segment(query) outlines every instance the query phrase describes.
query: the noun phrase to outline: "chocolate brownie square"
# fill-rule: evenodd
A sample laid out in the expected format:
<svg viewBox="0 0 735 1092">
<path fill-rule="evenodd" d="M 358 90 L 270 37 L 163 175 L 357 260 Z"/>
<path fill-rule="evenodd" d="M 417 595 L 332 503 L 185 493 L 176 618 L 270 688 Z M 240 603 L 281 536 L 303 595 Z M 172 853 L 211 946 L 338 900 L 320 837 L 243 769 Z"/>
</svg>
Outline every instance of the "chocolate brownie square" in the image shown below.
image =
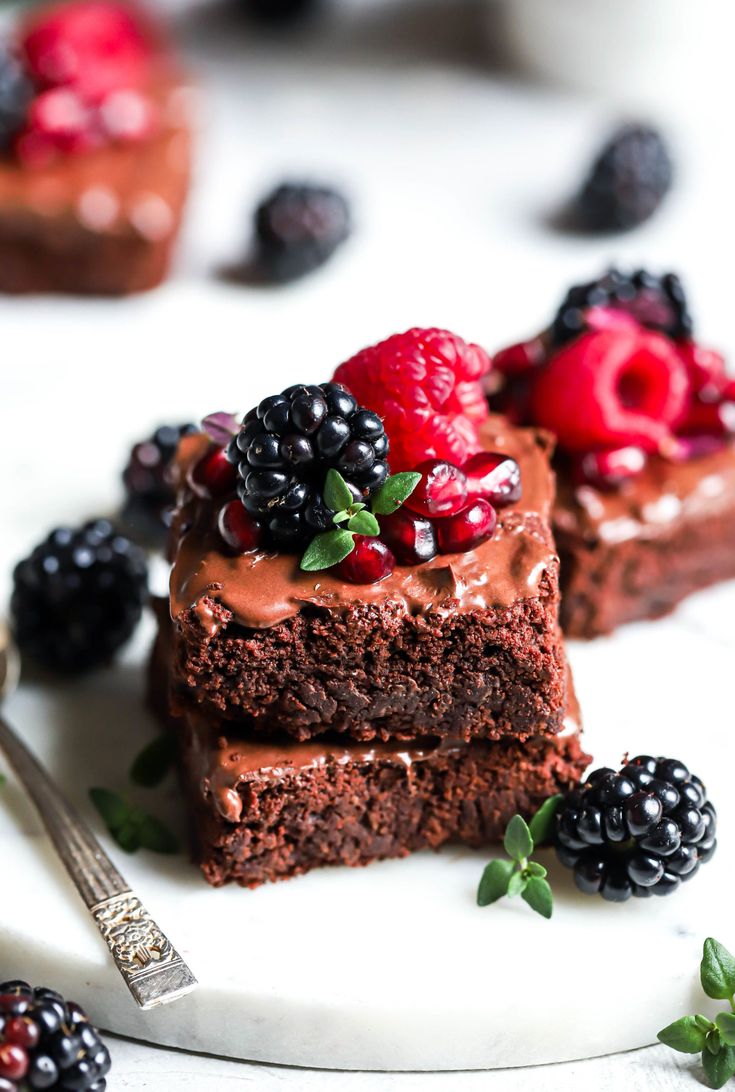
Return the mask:
<svg viewBox="0 0 735 1092">
<path fill-rule="evenodd" d="M 561 560 L 561 622 L 568 636 L 589 638 L 608 633 L 623 623 L 666 615 L 688 594 L 735 575 L 735 383 L 728 375 L 723 357 L 697 341 L 680 280 L 672 274 L 656 277 L 642 269 L 629 275 L 613 269 L 596 281 L 571 288 L 550 327 L 536 338 L 500 351 L 486 381 L 490 406 L 518 423 L 551 429 L 558 441 L 554 462 L 559 484 L 551 521 Z"/>
<path fill-rule="evenodd" d="M 179 507 L 175 518 L 171 602 L 173 625 L 172 679 L 178 702 L 198 707 L 211 719 L 246 721 L 254 733 L 292 736 L 301 741 L 342 733 L 357 741 L 403 739 L 420 735 L 467 740 L 554 734 L 561 729 L 566 702 L 566 668 L 558 617 L 558 561 L 549 523 L 554 489 L 549 438 L 536 430 L 519 430 L 492 418 L 480 433 L 484 447 L 509 454 L 521 465 L 522 500 L 499 511 L 496 535 L 468 552 L 439 555 L 421 565 L 400 566 L 376 584 L 354 585 L 340 579 L 333 570 L 313 573 L 301 571 L 297 555 L 259 551 L 232 556 L 217 533 L 218 502 L 192 489 L 192 471 L 209 452 L 206 436 L 184 438 L 178 460 Z"/>
</svg>

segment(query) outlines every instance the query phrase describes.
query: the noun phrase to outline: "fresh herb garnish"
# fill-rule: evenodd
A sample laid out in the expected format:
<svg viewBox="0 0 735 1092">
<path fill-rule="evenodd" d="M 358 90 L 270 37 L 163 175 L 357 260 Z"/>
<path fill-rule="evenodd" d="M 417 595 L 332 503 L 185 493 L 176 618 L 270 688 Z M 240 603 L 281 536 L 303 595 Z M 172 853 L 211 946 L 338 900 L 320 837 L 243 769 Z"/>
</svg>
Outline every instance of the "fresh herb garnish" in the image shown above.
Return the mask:
<svg viewBox="0 0 735 1092">
<path fill-rule="evenodd" d="M 96 787 L 89 790 L 89 796 L 105 823 L 111 835 L 122 849 L 131 854 L 141 848 L 163 854 L 173 854 L 179 851 L 178 841 L 175 835 L 158 819 L 137 808 L 133 808 L 120 794 L 104 788 Z"/>
<path fill-rule="evenodd" d="M 706 995 L 714 1000 L 726 1000 L 731 1008 L 719 1013 L 713 1021 L 700 1014 L 683 1017 L 660 1031 L 657 1036 L 660 1042 L 679 1052 L 691 1054 L 701 1053 L 702 1065 L 709 1084 L 712 1088 L 719 1089 L 735 1074 L 735 957 L 721 944 L 712 938 L 707 938 L 704 943 L 700 972 L 701 985 Z"/>
<path fill-rule="evenodd" d="M 134 760 L 130 770 L 130 777 L 131 781 L 143 787 L 150 788 L 155 787 L 163 781 L 173 766 L 175 754 L 175 749 L 173 735 L 168 732 L 157 737 L 147 744 Z"/>
<path fill-rule="evenodd" d="M 308 546 L 301 560 L 300 568 L 306 571 L 319 571 L 337 564 L 350 554 L 355 547 L 354 534 L 370 537 L 377 537 L 381 531 L 376 515 L 388 515 L 398 510 L 420 481 L 421 475 L 416 472 L 404 472 L 389 477 L 371 501 L 371 511 L 364 503 L 355 501 L 343 477 L 337 470 L 330 468 L 326 475 L 323 494 L 326 506 L 334 511 L 333 522 L 336 528 L 317 535 Z"/>
<path fill-rule="evenodd" d="M 530 859 L 536 847 L 549 837 L 557 810 L 563 798 L 560 793 L 547 799 L 528 824 L 520 815 L 515 815 L 507 825 L 504 840 L 504 847 L 509 859 L 498 858 L 490 862 L 485 868 L 478 888 L 477 901 L 479 906 L 487 906 L 506 896 L 513 897 L 520 895 L 531 908 L 548 920 L 553 913 L 553 898 L 545 867 Z"/>
</svg>

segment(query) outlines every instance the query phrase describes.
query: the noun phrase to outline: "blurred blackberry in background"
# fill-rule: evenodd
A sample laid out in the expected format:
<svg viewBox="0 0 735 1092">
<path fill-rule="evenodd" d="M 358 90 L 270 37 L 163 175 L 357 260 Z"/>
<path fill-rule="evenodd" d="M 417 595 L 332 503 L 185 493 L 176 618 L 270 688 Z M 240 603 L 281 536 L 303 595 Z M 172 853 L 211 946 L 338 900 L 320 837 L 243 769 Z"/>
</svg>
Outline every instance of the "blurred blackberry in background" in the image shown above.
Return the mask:
<svg viewBox="0 0 735 1092">
<path fill-rule="evenodd" d="M 325 187 L 305 184 L 281 184 L 257 208 L 255 214 L 255 266 L 262 279 L 278 282 L 286 282 L 304 275 L 324 263 L 350 234 L 350 215 L 346 199 L 336 191 Z"/>
<path fill-rule="evenodd" d="M 668 273 L 658 276 L 641 269 L 630 274 L 612 268 L 601 277 L 593 281 L 570 287 L 552 323 L 551 336 L 555 347 L 585 332 L 585 312 L 592 307 L 609 308 L 626 312 L 647 327 L 675 339 L 690 338 L 693 332 L 693 324 L 682 283 L 676 274 Z"/>
<path fill-rule="evenodd" d="M 116 531 L 107 520 L 96 520 L 76 529 L 63 527 L 55 530 L 16 566 L 10 608 L 16 641 L 22 653 L 44 667 L 68 673 L 80 672 L 106 663 L 130 637 L 139 621 L 147 595 L 147 566 L 144 552 Z"/>
<path fill-rule="evenodd" d="M 126 498 L 122 513 L 122 519 L 126 529 L 137 541 L 153 545 L 163 545 L 170 522 L 170 513 L 175 500 L 170 474 L 170 467 L 181 438 L 199 431 L 196 425 L 189 423 L 178 425 L 160 425 L 149 438 L 134 445 L 123 473 Z"/>
<path fill-rule="evenodd" d="M 333 528 L 333 512 L 324 502 L 322 492 L 327 472 L 331 467 L 338 470 L 347 483 L 355 501 L 364 502 L 384 483 L 388 475 L 387 455 L 389 446 L 381 418 L 376 414 L 359 406 L 355 398 L 340 384 L 330 382 L 319 385 L 295 385 L 277 395 L 266 398 L 244 418 L 240 431 L 228 446 L 228 458 L 238 466 L 238 494 L 247 511 L 263 523 L 270 543 L 277 548 L 297 550 L 320 532 Z"/>
<path fill-rule="evenodd" d="M 41 987 L 34 989 L 23 980 L 11 980 L 0 984 L 0 1092 L 23 1092 L 27 1090 L 56 1090 L 72 1092 L 104 1092 L 111 1063 L 109 1051 L 79 1005 L 71 1001 L 67 1002 L 57 991 Z"/>
<path fill-rule="evenodd" d="M 35 93 L 35 89 L 18 58 L 0 42 L 0 150 L 6 150 L 25 122 L 30 103 Z"/>
<path fill-rule="evenodd" d="M 593 771 L 584 782 L 567 795 L 556 815 L 557 856 L 566 867 L 573 869 L 576 886 L 586 894 L 598 893 L 609 901 L 624 901 L 633 896 L 668 895 L 696 874 L 701 864 L 708 862 L 716 850 L 716 811 L 708 800 L 704 784 L 676 759 L 639 756 L 626 763 L 619 772 L 606 767 Z"/>
<path fill-rule="evenodd" d="M 321 6 L 321 0 L 240 0 L 248 16 L 259 23 L 269 26 L 276 26 L 293 22 L 311 16 Z"/>
<path fill-rule="evenodd" d="M 574 201 L 571 213 L 574 226 L 587 231 L 618 231 L 630 229 L 643 223 L 656 211 L 672 185 L 673 167 L 669 150 L 661 134 L 654 128 L 638 124 L 627 124 L 618 129 L 599 153 L 581 190 Z"/>
</svg>

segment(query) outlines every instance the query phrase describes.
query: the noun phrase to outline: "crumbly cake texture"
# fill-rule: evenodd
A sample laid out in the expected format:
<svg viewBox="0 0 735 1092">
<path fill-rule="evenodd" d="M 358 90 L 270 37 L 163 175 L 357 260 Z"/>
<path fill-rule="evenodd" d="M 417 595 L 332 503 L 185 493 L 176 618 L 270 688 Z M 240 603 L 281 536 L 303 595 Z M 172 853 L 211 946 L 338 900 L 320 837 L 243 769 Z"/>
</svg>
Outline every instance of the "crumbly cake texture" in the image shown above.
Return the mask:
<svg viewBox="0 0 735 1092">
<path fill-rule="evenodd" d="M 166 277 L 182 217 L 190 176 L 190 119 L 191 90 L 178 76 L 168 73 L 162 74 L 152 95 L 161 112 L 161 128 L 142 142 L 112 145 L 76 156 L 65 156 L 46 168 L 30 168 L 6 159 L 0 164 L 0 292 L 17 294 L 51 292 L 99 295 L 122 295 L 148 290 L 158 285 Z"/>
<path fill-rule="evenodd" d="M 481 433 L 484 446 L 510 454 L 520 463 L 524 494 L 518 505 L 500 511 L 497 535 L 468 554 L 442 555 L 420 566 L 398 566 L 392 575 L 374 586 L 351 586 L 330 573 L 301 573 L 296 556 L 258 553 L 229 557 L 216 534 L 217 504 L 196 496 L 187 484 L 187 473 L 206 450 L 206 437 L 185 438 L 179 460 L 179 511 L 175 520 L 171 604 L 173 620 L 173 686 L 182 702 L 199 705 L 211 718 L 245 720 L 256 733 L 294 736 L 303 741 L 329 732 L 360 741 L 425 736 L 494 739 L 556 733 L 562 725 L 566 698 L 566 668 L 559 622 L 558 562 L 549 524 L 554 484 L 549 465 L 550 444 L 546 435 L 532 430 L 517 430 L 494 418 Z"/>
<path fill-rule="evenodd" d="M 570 683 L 570 706 L 561 735 L 495 742 L 419 739 L 405 743 L 347 743 L 334 737 L 300 743 L 282 736 L 280 740 L 259 739 L 237 724 L 218 722 L 191 705 L 170 707 L 169 668 L 170 622 L 161 616 L 161 629 L 151 665 L 150 694 L 155 711 L 176 733 L 181 778 L 192 835 L 193 853 L 207 881 L 216 887 L 231 882 L 250 887 L 297 875 L 320 865 L 359 865 L 453 842 L 478 847 L 499 840 L 511 816 L 518 813 L 530 816 L 548 796 L 568 789 L 579 780 L 590 759 L 580 746 L 578 711 Z"/>
<path fill-rule="evenodd" d="M 687 595 L 735 576 L 735 443 L 720 450 L 680 465 L 654 458 L 640 476 L 611 494 L 588 486 L 574 487 L 562 480 L 554 514 L 555 537 L 561 558 L 561 622 L 567 636 L 588 639 L 609 633 L 625 623 L 668 615 Z"/>
</svg>

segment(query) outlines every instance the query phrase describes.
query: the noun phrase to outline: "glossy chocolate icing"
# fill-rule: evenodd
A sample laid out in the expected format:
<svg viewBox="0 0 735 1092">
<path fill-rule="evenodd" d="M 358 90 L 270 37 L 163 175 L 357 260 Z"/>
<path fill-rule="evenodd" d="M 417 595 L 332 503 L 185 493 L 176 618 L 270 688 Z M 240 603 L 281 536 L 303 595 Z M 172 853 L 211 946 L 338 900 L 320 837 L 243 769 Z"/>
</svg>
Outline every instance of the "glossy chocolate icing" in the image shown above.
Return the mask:
<svg viewBox="0 0 735 1092">
<path fill-rule="evenodd" d="M 707 519 L 731 507 L 735 488 L 735 441 L 717 451 L 678 463 L 656 456 L 650 456 L 642 473 L 613 490 L 604 491 L 589 485 L 573 485 L 562 472 L 559 476 L 559 490 L 554 512 L 554 524 L 559 531 L 593 544 L 599 542 L 611 545 L 634 539 L 649 539 L 669 533 L 677 525 L 697 519 Z"/>
<path fill-rule="evenodd" d="M 90 152 L 62 157 L 45 168 L 28 168 L 8 158 L 0 160 L 0 221 L 11 224 L 18 231 L 40 222 L 63 239 L 66 232 L 84 231 L 102 235 L 134 234 L 154 243 L 175 234 L 188 183 L 190 140 L 191 89 L 167 65 L 154 76 L 150 94 L 158 115 L 158 127 L 150 137 L 138 142 L 110 144 Z"/>
<path fill-rule="evenodd" d="M 305 573 L 298 568 L 298 555 L 256 553 L 228 556 L 215 529 L 217 504 L 197 498 L 187 486 L 187 471 L 201 458 L 209 443 L 203 435 L 183 439 L 177 463 L 179 509 L 175 523 L 180 533 L 170 583 L 172 618 L 193 607 L 204 629 L 214 634 L 218 623 L 208 600 L 214 599 L 228 609 L 236 621 L 249 628 L 267 628 L 297 614 L 305 604 L 337 610 L 357 604 L 392 603 L 404 614 L 462 612 L 488 608 L 505 609 L 519 599 L 537 596 L 544 575 L 557 559 L 547 528 L 553 492 L 553 475 L 549 468 L 550 440 L 537 430 L 512 428 L 499 418 L 492 418 L 482 430 L 483 447 L 511 454 L 520 464 L 523 495 L 518 505 L 500 511 L 497 531 L 492 539 L 466 553 L 440 556 L 419 566 L 397 566 L 393 574 L 375 585 L 355 585 L 342 581 L 331 572 Z"/>
<path fill-rule="evenodd" d="M 407 769 L 440 753 L 499 746 L 495 743 L 449 739 L 438 742 L 429 738 L 416 738 L 408 748 L 400 743 L 343 744 L 323 740 L 276 743 L 221 737 L 213 738 L 210 724 L 199 710 L 187 708 L 182 714 L 188 725 L 189 744 L 188 765 L 195 763 L 196 775 L 205 798 L 211 797 L 218 811 L 230 822 L 237 822 L 242 818 L 243 800 L 238 787 L 245 783 L 281 780 L 294 771 L 317 768 L 330 764 L 367 763 L 378 762 L 399 765 Z M 581 727 L 578 704 L 570 679 L 567 711 L 562 729 L 553 742 L 580 733 Z"/>
</svg>

